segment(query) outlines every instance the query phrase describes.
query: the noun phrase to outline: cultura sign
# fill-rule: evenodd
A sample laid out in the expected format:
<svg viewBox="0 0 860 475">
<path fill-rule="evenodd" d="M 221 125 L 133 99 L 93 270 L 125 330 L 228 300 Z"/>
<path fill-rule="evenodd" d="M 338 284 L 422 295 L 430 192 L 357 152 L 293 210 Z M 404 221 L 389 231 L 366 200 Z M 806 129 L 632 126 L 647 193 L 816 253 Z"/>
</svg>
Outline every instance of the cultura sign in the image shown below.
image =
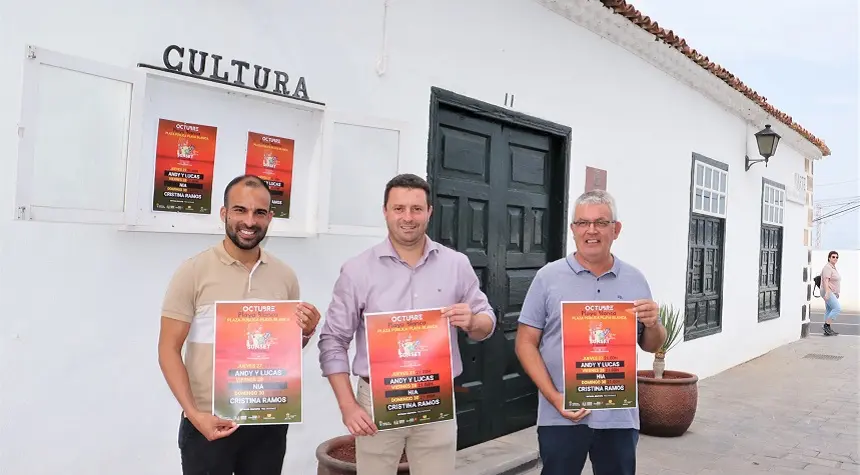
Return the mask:
<svg viewBox="0 0 860 475">
<path fill-rule="evenodd" d="M 140 65 L 148 67 L 186 75 L 248 89 L 253 89 L 310 102 L 316 102 L 309 99 L 305 78 L 301 76 L 295 83 L 295 87 L 291 92 L 289 75 L 285 72 L 240 60 L 235 59 L 225 60 L 221 55 L 175 45 L 169 45 L 164 49 L 162 57 L 163 68 L 146 65 Z"/>
</svg>

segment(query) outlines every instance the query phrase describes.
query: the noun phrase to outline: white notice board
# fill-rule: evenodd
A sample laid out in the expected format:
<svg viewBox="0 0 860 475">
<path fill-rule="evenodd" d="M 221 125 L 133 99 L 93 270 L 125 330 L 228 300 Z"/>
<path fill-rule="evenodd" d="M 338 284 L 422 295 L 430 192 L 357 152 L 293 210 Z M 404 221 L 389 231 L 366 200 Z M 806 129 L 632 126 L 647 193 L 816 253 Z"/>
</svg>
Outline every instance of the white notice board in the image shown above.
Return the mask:
<svg viewBox="0 0 860 475">
<path fill-rule="evenodd" d="M 147 73 L 146 102 L 142 117 L 139 165 L 129 176 L 131 188 L 134 192 L 126 211 L 126 230 L 138 231 L 223 234 L 223 226 L 219 215 L 225 186 L 233 178 L 245 173 L 246 151 L 249 131 L 295 139 L 290 216 L 286 219 L 273 219 L 269 229 L 269 236 L 305 236 L 316 232 L 314 218 L 318 204 L 319 171 L 321 150 L 322 110 L 298 107 L 292 103 L 276 98 L 268 99 L 259 95 L 227 90 L 223 86 L 202 81 L 174 78 L 158 73 Z M 196 214 L 167 211 L 153 211 L 153 197 L 155 181 L 157 130 L 159 118 L 217 127 L 211 210 L 210 214 Z"/>
</svg>

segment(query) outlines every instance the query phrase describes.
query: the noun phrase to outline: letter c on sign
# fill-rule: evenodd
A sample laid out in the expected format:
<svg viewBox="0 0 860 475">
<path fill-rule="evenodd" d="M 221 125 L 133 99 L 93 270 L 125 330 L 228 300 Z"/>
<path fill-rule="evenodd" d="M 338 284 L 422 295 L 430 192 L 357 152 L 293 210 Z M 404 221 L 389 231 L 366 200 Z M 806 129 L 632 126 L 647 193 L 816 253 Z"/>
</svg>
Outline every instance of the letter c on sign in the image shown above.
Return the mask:
<svg viewBox="0 0 860 475">
<path fill-rule="evenodd" d="M 181 61 L 176 65 L 171 65 L 169 59 L 169 53 L 172 51 L 177 51 L 181 59 L 184 55 L 184 48 L 180 47 L 176 45 L 171 45 L 164 49 L 163 56 L 163 63 L 166 68 L 172 70 L 177 71 L 181 71 L 183 66 L 183 62 Z"/>
</svg>

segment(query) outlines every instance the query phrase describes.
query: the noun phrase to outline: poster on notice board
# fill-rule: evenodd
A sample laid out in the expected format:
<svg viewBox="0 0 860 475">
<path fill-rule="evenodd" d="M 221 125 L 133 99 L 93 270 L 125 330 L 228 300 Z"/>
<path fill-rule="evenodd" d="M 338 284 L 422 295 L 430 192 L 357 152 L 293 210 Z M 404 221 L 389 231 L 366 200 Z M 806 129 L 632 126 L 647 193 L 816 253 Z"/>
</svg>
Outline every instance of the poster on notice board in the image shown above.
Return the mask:
<svg viewBox="0 0 860 475">
<path fill-rule="evenodd" d="M 292 139 L 263 134 L 249 131 L 246 155 L 246 173 L 258 176 L 268 184 L 272 196 L 271 207 L 274 218 L 283 218 L 288 219 L 290 215 L 291 189 L 293 168 L 295 141 Z"/>
<path fill-rule="evenodd" d="M 159 119 L 157 134 L 153 205 L 153 211 L 201 214 L 210 214 L 211 208 L 217 128 L 213 126 L 202 125 L 164 119 Z"/>
</svg>

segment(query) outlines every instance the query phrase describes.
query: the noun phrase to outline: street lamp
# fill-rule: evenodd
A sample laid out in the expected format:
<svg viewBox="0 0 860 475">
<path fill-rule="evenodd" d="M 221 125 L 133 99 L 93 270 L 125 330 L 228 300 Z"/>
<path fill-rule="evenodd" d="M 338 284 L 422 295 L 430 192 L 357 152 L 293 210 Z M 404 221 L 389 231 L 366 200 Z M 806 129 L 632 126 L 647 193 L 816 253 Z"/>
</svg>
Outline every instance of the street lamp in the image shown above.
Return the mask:
<svg viewBox="0 0 860 475">
<path fill-rule="evenodd" d="M 781 136 L 771 129 L 770 124 L 766 124 L 764 129 L 754 134 L 756 139 L 758 150 L 763 159 L 750 159 L 747 155 L 745 158 L 746 161 L 745 168 L 747 172 L 754 163 L 765 162 L 765 166 L 767 166 L 768 159 L 775 154 Z"/>
</svg>

